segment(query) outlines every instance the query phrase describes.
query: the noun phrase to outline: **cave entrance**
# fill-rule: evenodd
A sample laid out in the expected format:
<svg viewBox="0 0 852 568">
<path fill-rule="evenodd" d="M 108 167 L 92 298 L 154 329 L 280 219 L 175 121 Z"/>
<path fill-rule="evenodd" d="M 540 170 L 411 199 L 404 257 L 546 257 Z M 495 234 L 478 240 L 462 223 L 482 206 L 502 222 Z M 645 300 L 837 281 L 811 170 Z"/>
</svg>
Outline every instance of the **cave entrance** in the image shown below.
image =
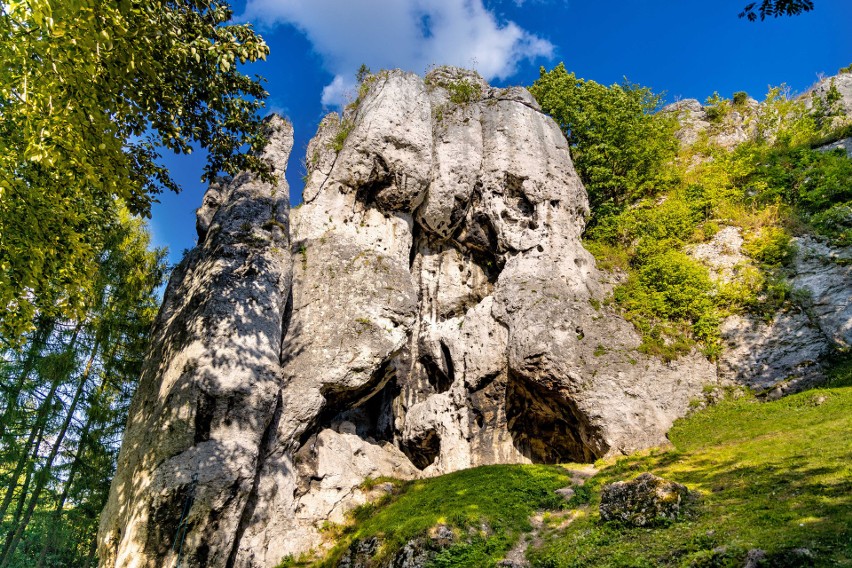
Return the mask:
<svg viewBox="0 0 852 568">
<path fill-rule="evenodd" d="M 393 400 L 398 396 L 400 389 L 397 383 L 397 372 L 394 358 L 390 358 L 375 371 L 369 381 L 358 389 L 343 391 L 324 390 L 322 393 L 326 400 L 325 406 L 317 417 L 315 424 L 303 433 L 300 440 L 300 446 L 304 446 L 308 440 L 324 429 L 329 428 L 338 430 L 341 423 L 346 422 L 354 425 L 358 436 L 371 443 L 393 440 Z"/>
<path fill-rule="evenodd" d="M 440 393 L 447 392 L 452 386 L 455 380 L 454 366 L 451 354 L 449 348 L 442 339 L 440 342 L 441 358 L 440 362 L 434 360 L 432 356 L 428 354 L 421 355 L 420 361 L 425 372 L 427 380 L 430 386 L 435 393 Z"/>
<path fill-rule="evenodd" d="M 590 425 L 571 401 L 567 401 L 557 393 L 538 384 L 510 372 L 508 378 L 506 393 L 506 417 L 508 430 L 512 438 L 514 447 L 524 456 L 534 463 L 551 464 L 570 462 L 589 463 L 601 457 L 583 441 L 583 433 L 590 431 Z"/>
<path fill-rule="evenodd" d="M 434 429 L 430 429 L 416 439 L 406 441 L 401 444 L 401 449 L 416 468 L 422 470 L 432 464 L 440 453 L 440 437 Z"/>
</svg>

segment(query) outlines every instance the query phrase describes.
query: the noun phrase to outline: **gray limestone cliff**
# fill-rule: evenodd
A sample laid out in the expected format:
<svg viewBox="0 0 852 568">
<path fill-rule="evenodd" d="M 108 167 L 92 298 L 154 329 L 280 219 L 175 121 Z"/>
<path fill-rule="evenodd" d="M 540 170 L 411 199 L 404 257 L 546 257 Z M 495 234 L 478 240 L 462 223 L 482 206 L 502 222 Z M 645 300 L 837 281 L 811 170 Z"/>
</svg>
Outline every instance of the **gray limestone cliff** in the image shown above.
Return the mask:
<svg viewBox="0 0 852 568">
<path fill-rule="evenodd" d="M 371 498 L 365 478 L 430 476 L 484 464 L 584 462 L 666 443 L 665 432 L 707 385 L 722 384 L 715 365 L 696 353 L 669 363 L 637 353 L 640 339 L 631 325 L 602 304 L 612 286 L 580 241 L 589 204 L 560 130 L 523 88 L 495 89 L 470 72 L 440 67 L 424 78 L 400 72 L 383 72 L 369 80 L 358 102 L 341 117 L 328 115 L 308 148 L 304 204 L 290 212 L 283 168 L 292 145 L 291 127 L 273 116 L 267 124 L 271 134 L 266 156 L 281 179 L 276 187 L 244 174 L 209 189 L 198 212 L 199 244 L 173 273 L 153 337 L 153 344 L 131 412 L 115 478 L 98 537 L 102 567 L 211 566 L 266 568 L 320 544 L 323 521 L 340 522 L 347 511 Z"/>
</svg>

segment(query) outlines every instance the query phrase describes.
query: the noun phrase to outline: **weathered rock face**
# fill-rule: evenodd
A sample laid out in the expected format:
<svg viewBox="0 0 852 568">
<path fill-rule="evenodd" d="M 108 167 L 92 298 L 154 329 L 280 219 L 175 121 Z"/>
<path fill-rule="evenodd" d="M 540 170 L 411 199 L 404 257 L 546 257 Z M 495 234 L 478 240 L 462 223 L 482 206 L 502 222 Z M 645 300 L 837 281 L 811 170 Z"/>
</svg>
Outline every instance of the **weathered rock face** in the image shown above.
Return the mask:
<svg viewBox="0 0 852 568">
<path fill-rule="evenodd" d="M 790 305 L 768 320 L 749 314 L 729 316 L 721 324 L 723 348 L 718 364 L 719 380 L 747 386 L 757 392 L 774 397 L 808 388 L 826 380 L 826 363 L 837 353 L 847 352 L 852 346 L 852 248 L 830 246 L 815 236 L 794 237 L 795 260 L 780 274 L 792 291 Z M 750 99 L 712 120 L 712 107 L 702 106 L 696 99 L 686 99 L 664 107 L 662 111 L 676 115 L 680 124 L 676 134 L 683 145 L 689 146 L 706 137 L 706 141 L 731 150 L 744 141 L 756 141 L 758 120 L 768 107 Z M 743 236 L 740 228 L 729 226 L 721 229 L 709 242 L 691 247 L 690 254 L 708 267 L 714 279 L 728 284 L 739 277 L 744 269 L 758 269 L 743 252 Z M 835 114 L 832 124 L 835 128 L 849 124 L 852 119 L 852 74 L 844 73 L 821 80 L 797 99 L 810 109 L 817 97 L 828 103 L 828 93 L 833 86 L 839 96 L 831 110 Z M 846 137 L 816 149 L 823 152 L 842 148 L 852 158 L 852 139 Z M 772 131 L 759 134 L 773 136 Z"/>
<path fill-rule="evenodd" d="M 769 322 L 755 316 L 740 315 L 728 317 L 722 324 L 724 347 L 719 363 L 719 376 L 759 391 L 766 391 L 775 396 L 800 390 L 825 381 L 825 362 L 832 353 L 848 350 L 852 344 L 852 250 L 828 246 L 812 237 L 804 236 L 793 239 L 797 253 L 786 280 L 793 291 L 793 307 L 776 314 Z M 697 250 L 694 255 L 716 268 L 718 276 L 724 278 L 725 270 L 751 262 L 741 253 L 742 239 L 737 228 L 728 227 L 716 235 L 703 251 Z"/>
<path fill-rule="evenodd" d="M 786 270 L 786 281 L 792 291 L 791 306 L 780 311 L 769 319 L 747 314 L 730 316 L 721 323 L 723 350 L 717 365 L 720 379 L 746 386 L 759 393 L 777 395 L 795 392 L 825 381 L 825 364 L 832 354 L 848 350 L 852 344 L 852 249 L 828 246 L 810 235 L 792 238 L 796 252 L 793 262 Z M 723 227 L 709 242 L 692 247 L 689 254 L 709 267 L 712 278 L 725 283 L 733 281 L 746 269 L 756 269 L 752 260 L 743 253 L 743 238 L 739 227 Z"/>
<path fill-rule="evenodd" d="M 804 94 L 806 104 L 811 104 L 814 95 L 821 98 L 825 99 L 831 89 L 832 85 L 840 97 L 837 102 L 840 112 L 847 117 L 852 116 L 852 73 L 847 72 L 822 79 Z"/>
<path fill-rule="evenodd" d="M 757 124 L 755 120 L 749 120 L 757 111 L 759 104 L 756 100 L 749 98 L 743 105 L 733 108 L 730 113 L 722 117 L 713 117 L 711 113 L 711 107 L 703 106 L 697 99 L 684 99 L 668 105 L 661 109 L 661 113 L 670 113 L 676 116 L 680 125 L 675 135 L 683 146 L 692 146 L 704 137 L 711 143 L 727 149 L 731 149 L 754 136 Z"/>
<path fill-rule="evenodd" d="M 665 106 L 660 112 L 676 116 L 680 125 L 675 134 L 684 147 L 692 146 L 704 138 L 707 142 L 730 150 L 742 143 L 756 138 L 760 135 L 772 139 L 775 135 L 774 130 L 760 125 L 762 117 L 768 118 L 772 115 L 766 115 L 767 107 L 751 97 L 741 103 L 730 105 L 729 112 L 719 113 L 711 105 L 705 106 L 695 99 L 684 99 Z M 812 109 L 815 97 L 832 106 L 831 113 L 836 113 L 832 119 L 832 125 L 837 128 L 850 124 L 852 117 L 852 73 L 842 73 L 835 76 L 822 79 L 810 89 L 797 97 L 807 109 Z M 847 138 L 822 147 L 825 149 L 844 148 L 852 158 L 852 139 Z M 838 97 L 834 103 L 829 103 L 828 93 L 833 89 Z"/>
<path fill-rule="evenodd" d="M 846 153 L 847 157 L 852 158 L 852 137 L 848 137 L 822 146 L 817 149 L 824 151 L 828 151 L 838 149 L 843 149 Z"/>
<path fill-rule="evenodd" d="M 667 364 L 636 352 L 640 340 L 630 324 L 601 306 L 610 286 L 579 239 L 588 210 L 586 194 L 572 166 L 564 136 L 524 89 L 491 89 L 476 74 L 441 68 L 424 79 L 397 71 L 378 75 L 359 104 L 342 119 L 327 116 L 308 148 L 309 177 L 302 206 L 287 215 L 287 187 L 263 184 L 246 175 L 209 190 L 198 215 L 200 243 L 173 275 L 158 322 L 154 343 L 131 414 L 115 480 L 99 538 L 102 566 L 187 566 L 267 567 L 319 544 L 321 523 L 342 520 L 345 512 L 370 497 L 362 482 L 366 477 L 435 475 L 481 464 L 584 461 L 665 443 L 665 432 L 707 384 L 717 383 L 715 366 L 697 354 Z M 268 157 L 282 169 L 293 141 L 288 126 L 273 118 Z"/>
</svg>

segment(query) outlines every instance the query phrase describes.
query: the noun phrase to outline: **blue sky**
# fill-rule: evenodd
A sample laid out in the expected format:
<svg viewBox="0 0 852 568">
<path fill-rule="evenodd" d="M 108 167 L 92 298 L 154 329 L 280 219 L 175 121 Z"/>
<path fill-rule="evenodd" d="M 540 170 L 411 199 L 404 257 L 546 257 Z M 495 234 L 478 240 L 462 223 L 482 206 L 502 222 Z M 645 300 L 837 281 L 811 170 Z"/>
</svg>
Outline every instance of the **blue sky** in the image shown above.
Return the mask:
<svg viewBox="0 0 852 568">
<path fill-rule="evenodd" d="M 246 66 L 245 72 L 265 76 L 269 97 L 266 108 L 289 117 L 295 127 L 295 143 L 287 174 L 293 205 L 301 201 L 304 150 L 322 117 L 344 101 L 355 82 L 355 72 L 362 62 L 374 70 L 399 67 L 422 75 L 429 65 L 451 64 L 475 68 L 494 85 L 530 85 L 538 76 L 540 66 L 550 69 L 561 61 L 579 76 L 609 85 L 625 78 L 664 93 L 668 102 L 684 97 L 703 100 L 716 91 L 727 98 L 740 89 L 761 100 L 769 87 L 785 83 L 795 92 L 803 92 L 823 74 L 830 75 L 852 62 L 852 0 L 815 0 L 815 11 L 798 16 L 751 23 L 736 17 L 748 0 L 240 0 L 232 3 L 236 20 L 252 22 L 272 49 L 267 61 Z M 178 195 L 164 193 L 152 211 L 151 227 L 156 246 L 169 246 L 172 263 L 195 244 L 194 215 L 206 188 L 199 181 L 205 156 L 200 151 L 190 156 L 166 156 L 164 161 L 184 190 Z"/>
</svg>

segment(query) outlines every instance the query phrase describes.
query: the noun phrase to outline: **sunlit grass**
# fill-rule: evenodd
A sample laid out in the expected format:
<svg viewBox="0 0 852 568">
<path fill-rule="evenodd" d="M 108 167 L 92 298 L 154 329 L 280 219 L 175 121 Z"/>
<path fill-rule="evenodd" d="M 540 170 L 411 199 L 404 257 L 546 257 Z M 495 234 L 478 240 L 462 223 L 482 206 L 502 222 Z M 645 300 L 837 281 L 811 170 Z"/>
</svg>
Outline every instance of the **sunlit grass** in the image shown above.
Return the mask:
<svg viewBox="0 0 852 568">
<path fill-rule="evenodd" d="M 593 496 L 586 518 L 580 518 L 566 530 L 546 532 L 544 545 L 530 554 L 534 567 L 600 566 L 741 566 L 749 549 L 760 548 L 768 554 L 771 566 L 798 565 L 788 552 L 797 548 L 808 548 L 818 566 L 852 566 L 852 372 L 852 364 L 847 362 L 834 370 L 835 382 L 827 388 L 813 390 L 765 404 L 748 397 L 723 402 L 676 423 L 669 436 L 676 449 L 668 452 L 652 452 L 611 462 L 590 482 Z M 703 495 L 700 504 L 689 518 L 660 529 L 633 529 L 601 523 L 597 510 L 600 485 L 634 476 L 646 470 L 684 484 Z"/>
<path fill-rule="evenodd" d="M 331 529 L 336 544 L 324 559 L 287 560 L 282 566 L 335 566 L 353 542 L 377 537 L 381 543 L 375 561 L 391 558 L 411 539 L 428 537 L 429 530 L 439 525 L 449 526 L 456 535 L 457 544 L 443 551 L 435 560 L 435 566 L 467 566 L 474 568 L 493 566 L 501 559 L 522 533 L 531 529 L 529 518 L 536 511 L 563 507 L 566 501 L 554 491 L 571 484 L 570 473 L 560 466 L 523 465 L 509 466 L 497 465 L 474 468 L 431 479 L 397 483 L 394 493 L 379 502 L 362 506 L 353 512 L 350 525 Z"/>
</svg>

